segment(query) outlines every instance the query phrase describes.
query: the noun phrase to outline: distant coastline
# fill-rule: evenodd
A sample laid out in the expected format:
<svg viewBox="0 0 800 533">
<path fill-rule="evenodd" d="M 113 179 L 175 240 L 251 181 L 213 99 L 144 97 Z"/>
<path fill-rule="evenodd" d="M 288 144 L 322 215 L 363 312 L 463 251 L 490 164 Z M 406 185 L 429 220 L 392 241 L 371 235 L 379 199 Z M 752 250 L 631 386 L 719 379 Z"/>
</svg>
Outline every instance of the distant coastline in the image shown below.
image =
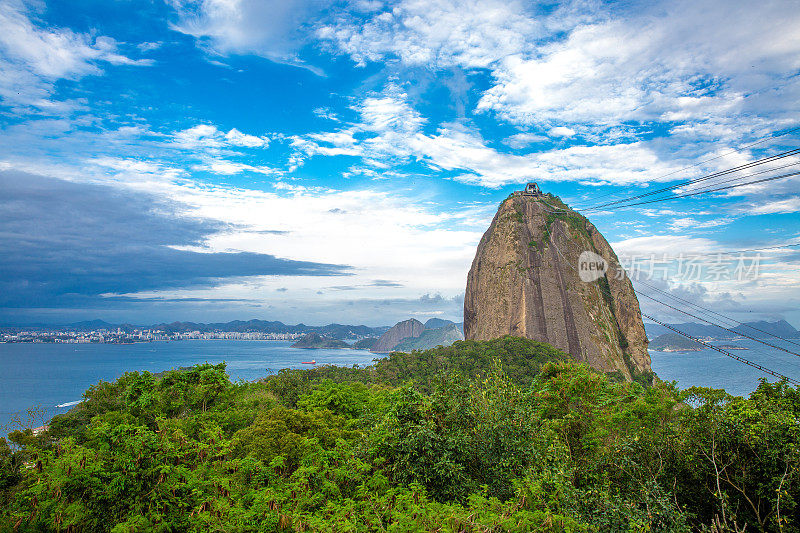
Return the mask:
<svg viewBox="0 0 800 533">
<path fill-rule="evenodd" d="M 698 352 L 703 350 L 703 348 L 681 348 L 668 347 L 660 349 L 651 348 L 648 350 L 663 353 L 681 353 Z"/>
<path fill-rule="evenodd" d="M 111 324 L 101 320 L 95 320 L 63 325 L 0 326 L 0 342 L 49 343 L 75 343 L 128 344 L 157 341 L 200 340 L 220 340 L 297 341 L 306 334 L 313 333 L 336 339 L 354 342 L 370 337 L 376 337 L 388 330 L 388 326 L 373 327 L 362 325 L 332 324 L 321 326 L 311 326 L 303 324 L 290 325 L 279 321 L 269 321 L 254 319 L 245 321 L 238 320 L 224 323 L 175 322 L 150 325 Z"/>
</svg>

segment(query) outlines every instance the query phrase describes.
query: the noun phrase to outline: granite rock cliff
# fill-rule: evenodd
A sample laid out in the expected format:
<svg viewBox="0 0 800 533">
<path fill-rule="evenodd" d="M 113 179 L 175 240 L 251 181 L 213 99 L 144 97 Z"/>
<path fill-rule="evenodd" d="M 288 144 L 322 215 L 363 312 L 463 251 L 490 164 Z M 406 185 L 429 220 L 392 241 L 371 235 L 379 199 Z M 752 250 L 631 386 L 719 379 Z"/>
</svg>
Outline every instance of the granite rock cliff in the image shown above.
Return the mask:
<svg viewBox="0 0 800 533">
<path fill-rule="evenodd" d="M 411 337 L 419 337 L 426 327 L 419 321 L 415 319 L 410 319 L 398 323 L 383 334 L 376 342 L 370 351 L 376 353 L 384 353 L 389 352 L 404 339 Z"/>
<path fill-rule="evenodd" d="M 409 337 L 401 341 L 392 349 L 393 351 L 408 352 L 415 350 L 426 350 L 434 348 L 438 346 L 449 346 L 458 341 L 465 340 L 461 331 L 458 325 L 453 322 L 443 327 L 437 328 L 426 329 L 417 337 Z"/>
<path fill-rule="evenodd" d="M 630 281 L 622 272 L 615 253 L 602 235 L 585 217 L 570 209 L 553 195 L 528 196 L 516 193 L 503 202 L 480 243 L 468 276 L 464 308 L 464 333 L 467 340 L 489 340 L 508 334 L 548 343 L 601 371 L 618 372 L 628 380 L 650 372 L 650 360 L 639 304 Z M 584 251 L 602 256 L 608 270 L 596 280 L 587 282 L 581 280 L 579 260 Z"/>
</svg>

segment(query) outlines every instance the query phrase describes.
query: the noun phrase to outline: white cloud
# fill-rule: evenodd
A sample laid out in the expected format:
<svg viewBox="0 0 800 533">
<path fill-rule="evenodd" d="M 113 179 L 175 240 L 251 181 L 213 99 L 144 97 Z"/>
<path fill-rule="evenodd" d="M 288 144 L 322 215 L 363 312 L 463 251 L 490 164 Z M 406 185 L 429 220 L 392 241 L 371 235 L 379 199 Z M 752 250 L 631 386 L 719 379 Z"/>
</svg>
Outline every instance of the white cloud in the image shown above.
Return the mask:
<svg viewBox="0 0 800 533">
<path fill-rule="evenodd" d="M 395 85 L 391 85 L 381 94 L 368 97 L 354 108 L 362 116 L 360 121 L 332 132 L 313 134 L 293 139 L 294 147 L 308 155 L 338 156 L 342 155 L 365 157 L 379 160 L 420 160 L 434 170 L 461 172 L 454 177 L 459 181 L 493 188 L 534 179 L 542 181 L 588 181 L 621 184 L 633 184 L 653 179 L 676 171 L 679 167 L 664 161 L 644 142 L 623 144 L 592 146 L 574 146 L 562 149 L 519 155 L 501 152 L 491 147 L 475 130 L 460 124 L 444 124 L 433 134 L 424 134 L 425 119 L 407 102 L 407 96 Z M 530 137 L 520 137 L 512 140 L 535 140 Z"/>
<path fill-rule="evenodd" d="M 552 128 L 548 131 L 548 135 L 552 137 L 570 137 L 576 134 L 575 130 L 568 127 L 561 126 Z"/>
<path fill-rule="evenodd" d="M 116 41 L 109 37 L 79 33 L 63 28 L 45 28 L 35 24 L 26 5 L 19 0 L 10 0 L 0 4 L 0 97 L 7 106 L 33 106 L 52 111 L 57 103 L 49 101 L 53 83 L 59 79 L 77 79 L 83 76 L 102 73 L 98 63 L 105 62 L 114 65 L 151 65 L 151 60 L 135 60 L 118 53 Z"/>
<path fill-rule="evenodd" d="M 263 252 L 294 259 L 353 265 L 355 275 L 323 280 L 298 278 L 276 285 L 271 278 L 249 280 L 212 290 L 214 297 L 244 297 L 272 304 L 275 288 L 286 287 L 291 296 L 289 304 L 309 308 L 341 303 L 341 297 L 325 292 L 330 285 L 355 286 L 346 296 L 353 300 L 393 298 L 414 301 L 423 294 L 438 292 L 450 299 L 462 293 L 474 249 L 492 214 L 493 206 L 460 205 L 451 212 L 432 202 L 429 194 L 394 188 L 389 181 L 349 191 L 309 186 L 300 180 L 273 181 L 273 170 L 241 157 L 242 147 L 229 145 L 232 137 L 236 143 L 242 138 L 211 125 L 196 126 L 171 135 L 156 135 L 148 127 L 130 127 L 103 133 L 78 131 L 69 120 L 52 121 L 29 121 L 4 132 L 9 141 L 0 150 L 0 168 L 15 168 L 72 181 L 88 181 L 153 195 L 187 206 L 181 215 L 223 221 L 227 230 L 210 237 L 199 250 Z M 255 184 L 264 191 L 217 184 L 192 173 L 197 170 L 222 174 L 256 172 L 271 176 Z M 414 120 L 395 120 L 381 111 L 393 106 L 377 102 L 364 108 L 371 128 L 413 128 Z M 8 152 L 18 145 L 36 145 L 42 152 L 28 158 Z M 375 279 L 397 281 L 403 286 L 375 286 Z"/>
<path fill-rule="evenodd" d="M 185 149 L 219 149 L 227 147 L 262 148 L 267 147 L 270 141 L 268 137 L 245 134 L 235 128 L 231 129 L 227 133 L 220 130 L 214 125 L 201 124 L 175 133 L 173 137 L 175 144 Z"/>
<path fill-rule="evenodd" d="M 783 2 L 772 2 L 756 7 L 747 2 L 726 2 L 724 6 L 713 1 L 683 2 L 672 6 L 667 14 L 644 9 L 637 14 L 580 25 L 571 29 L 567 38 L 539 46 L 536 51 L 503 59 L 492 71 L 497 83 L 484 94 L 479 105 L 481 109 L 494 111 L 506 119 L 528 124 L 561 120 L 569 122 L 611 125 L 627 121 L 659 121 L 710 120 L 750 111 L 760 91 L 796 85 L 796 81 L 784 77 L 800 66 L 800 17 Z M 715 24 L 708 25 L 706 15 L 714 8 L 719 8 Z M 728 32 L 729 27 L 743 28 L 744 32 Z M 753 74 L 752 65 L 759 65 L 758 75 Z M 783 117 L 788 117 L 790 110 L 783 106 Z"/>
<path fill-rule="evenodd" d="M 540 23 L 526 15 L 523 3 L 518 1 L 474 0 L 446 0 L 435 2 L 424 0 L 408 0 L 395 3 L 364 23 L 360 16 L 352 18 L 345 13 L 335 21 L 319 28 L 318 35 L 321 39 L 335 43 L 338 48 L 362 65 L 369 61 L 382 61 L 386 55 L 398 56 L 405 64 L 444 68 L 457 65 L 473 68 L 485 68 L 501 58 L 519 51 L 525 47 L 526 40 L 540 36 L 542 32 Z"/>
<path fill-rule="evenodd" d="M 521 156 L 504 153 L 492 147 L 470 123 L 440 124 L 433 134 L 399 90 L 364 99 L 361 122 L 327 133 L 308 136 L 296 142 L 307 154 L 365 156 L 421 161 L 434 169 L 458 172 L 457 180 L 492 187 L 534 179 L 628 185 L 686 177 L 678 169 L 796 122 L 800 111 L 800 15 L 781 0 L 756 8 L 746 1 L 684 0 L 669 8 L 648 3 L 607 6 L 568 2 L 548 12 L 516 2 L 505 3 L 452 0 L 432 4 L 418 0 L 402 0 L 372 14 L 366 19 L 341 15 L 318 29 L 318 36 L 361 64 L 397 59 L 403 66 L 442 69 L 455 67 L 488 73 L 493 81 L 480 96 L 476 110 L 530 130 L 504 139 L 504 144 L 518 150 L 539 141 L 542 132 L 556 138 L 580 138 L 586 145 Z M 376 103 L 398 124 L 372 124 L 365 108 Z M 718 170 L 737 156 L 730 156 L 689 170 Z M 728 25 L 707 25 L 711 13 Z M 743 32 L 729 32 L 725 27 L 741 27 Z M 739 158 L 751 159 L 745 151 Z"/>
<path fill-rule="evenodd" d="M 800 212 L 800 196 L 789 196 L 791 197 L 769 199 L 753 202 L 740 207 L 740 211 L 744 213 L 756 215 L 786 213 L 793 213 Z"/>
<path fill-rule="evenodd" d="M 329 108 L 325 107 L 319 107 L 312 110 L 313 114 L 318 117 L 337 122 L 340 120 L 337 114 Z"/>
<path fill-rule="evenodd" d="M 725 249 L 712 239 L 701 237 L 694 237 L 677 234 L 671 235 L 654 235 L 627 239 L 611 243 L 613 248 L 619 256 L 639 257 L 660 256 L 666 255 L 670 257 L 675 257 L 681 254 L 689 255 L 694 254 L 707 254 Z"/>
<path fill-rule="evenodd" d="M 503 143 L 515 149 L 519 149 L 524 148 L 532 144 L 542 142 L 549 141 L 546 136 L 523 132 L 515 134 L 503 140 Z"/>
<path fill-rule="evenodd" d="M 143 125 L 120 126 L 114 129 L 93 131 L 85 126 L 95 127 L 92 117 L 80 117 L 73 119 L 30 119 L 2 128 L 2 135 L 7 142 L 0 145 L 0 159 L 15 168 L 35 173 L 53 174 L 46 166 L 53 161 L 72 161 L 87 162 L 131 180 L 139 180 L 146 176 L 148 181 L 170 180 L 191 176 L 192 169 L 225 176 L 244 173 L 251 173 L 273 176 L 283 174 L 282 170 L 266 164 L 262 152 L 271 142 L 267 135 L 258 136 L 245 133 L 236 128 L 224 131 L 213 125 L 203 124 L 168 134 L 154 131 Z"/>
<path fill-rule="evenodd" d="M 702 230 L 727 225 L 731 223 L 733 219 L 729 217 L 718 218 L 707 220 L 701 220 L 691 217 L 674 218 L 668 225 L 668 229 L 673 231 L 698 230 Z"/>
<path fill-rule="evenodd" d="M 153 161 L 139 160 L 137 159 L 103 156 L 87 159 L 88 163 L 112 170 L 118 172 L 143 176 L 158 177 L 170 179 L 174 179 L 187 174 L 183 171 L 174 169 Z"/>
<path fill-rule="evenodd" d="M 143 52 L 147 52 L 159 49 L 164 44 L 161 42 L 142 42 L 137 45 L 138 49 Z"/>
<path fill-rule="evenodd" d="M 230 145 L 235 146 L 253 148 L 261 148 L 266 147 L 269 143 L 269 139 L 263 136 L 259 137 L 243 133 L 234 128 L 225 133 L 225 139 Z"/>
<path fill-rule="evenodd" d="M 173 29 L 195 37 L 200 46 L 216 54 L 255 54 L 275 61 L 303 67 L 320 74 L 319 70 L 302 62 L 297 53 L 307 41 L 310 32 L 308 28 L 316 16 L 330 4 L 330 0 L 170 0 L 180 19 Z"/>
<path fill-rule="evenodd" d="M 224 221 L 230 229 L 210 237 L 201 247 L 191 248 L 200 251 L 243 251 L 269 253 L 293 259 L 351 265 L 355 267 L 353 275 L 321 279 L 306 277 L 250 280 L 241 284 L 234 283 L 211 291 L 217 296 L 234 297 L 245 293 L 247 298 L 269 300 L 275 296 L 277 287 L 287 288 L 295 304 L 306 300 L 312 308 L 341 299 L 341 291 L 327 291 L 331 286 L 348 286 L 348 299 L 377 298 L 416 298 L 428 292 L 438 292 L 448 298 L 462 294 L 475 247 L 491 215 L 483 207 L 467 207 L 453 214 L 438 210 L 436 206 L 395 190 L 339 190 L 286 185 L 274 193 L 234 187 L 202 185 L 188 180 L 158 182 L 133 180 L 118 182 L 118 186 L 157 194 L 161 197 L 174 199 L 189 207 L 183 215 Z M 375 285 L 375 279 L 397 281 L 399 286 Z"/>
<path fill-rule="evenodd" d="M 210 158 L 202 164 L 191 167 L 195 170 L 203 170 L 211 172 L 215 174 L 224 175 L 232 175 L 239 174 L 246 171 L 269 175 L 278 174 L 276 170 L 270 167 L 261 165 L 250 165 L 245 163 L 227 160 L 219 158 Z"/>
<path fill-rule="evenodd" d="M 615 127 L 659 122 L 694 121 L 692 125 L 679 125 L 674 134 L 690 128 L 695 136 L 707 130 L 708 137 L 719 141 L 719 129 L 732 129 L 736 140 L 779 124 L 793 123 L 800 108 L 800 83 L 796 74 L 800 64 L 800 14 L 791 1 L 767 1 L 756 6 L 745 0 L 685 0 L 668 5 L 645 2 L 610 5 L 567 2 L 546 14 L 516 2 L 505 3 L 450 0 L 433 4 L 419 0 L 405 0 L 397 3 L 366 21 L 343 16 L 319 30 L 319 36 L 359 63 L 384 61 L 395 56 L 405 65 L 444 68 L 486 69 L 495 81 L 482 95 L 477 109 L 497 114 L 503 120 L 546 128 L 576 126 L 606 135 Z"/>
</svg>

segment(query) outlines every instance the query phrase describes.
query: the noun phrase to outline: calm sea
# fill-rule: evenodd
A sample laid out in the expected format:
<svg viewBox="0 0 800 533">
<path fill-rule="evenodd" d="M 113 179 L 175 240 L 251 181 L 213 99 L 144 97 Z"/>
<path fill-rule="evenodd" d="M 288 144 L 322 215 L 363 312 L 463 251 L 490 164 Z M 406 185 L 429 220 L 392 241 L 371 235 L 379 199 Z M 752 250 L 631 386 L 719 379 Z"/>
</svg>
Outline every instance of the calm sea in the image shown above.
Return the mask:
<svg viewBox="0 0 800 533">
<path fill-rule="evenodd" d="M 263 377 L 269 372 L 287 368 L 309 367 L 300 363 L 314 359 L 318 364 L 353 365 L 369 365 L 376 356 L 364 350 L 307 350 L 291 348 L 291 341 L 262 341 L 192 340 L 186 341 L 139 343 L 130 345 L 104 344 L 50 344 L 0 343 L 0 426 L 6 426 L 15 414 L 22 414 L 31 407 L 43 407 L 50 416 L 68 411 L 72 406 L 59 406 L 80 400 L 83 392 L 91 385 L 101 380 L 114 381 L 127 371 L 145 371 L 156 372 L 203 363 L 227 362 L 227 370 L 232 380 L 252 380 Z"/>
<path fill-rule="evenodd" d="M 710 349 L 705 349 L 697 352 L 673 353 L 658 352 L 651 350 L 652 368 L 661 379 L 668 381 L 676 380 L 680 388 L 684 389 L 693 386 L 702 386 L 725 389 L 729 393 L 740 396 L 747 396 L 757 387 L 759 378 L 764 378 L 771 382 L 779 381 L 774 377 Z M 733 354 L 799 381 L 800 379 L 800 357 L 761 344 L 755 341 L 744 339 L 744 340 L 713 342 L 715 346 L 734 345 L 748 349 L 742 350 L 728 350 Z M 800 339 L 794 339 L 790 342 L 771 339 L 766 341 L 800 354 L 800 347 L 792 342 L 800 344 Z"/>
<path fill-rule="evenodd" d="M 155 372 L 207 362 L 212 363 L 226 362 L 229 375 L 234 380 L 252 380 L 283 368 L 303 368 L 301 361 L 315 359 L 318 364 L 369 365 L 375 356 L 365 351 L 349 350 L 304 350 L 292 348 L 289 341 L 186 341 L 145 343 L 130 345 L 96 344 L 0 344 L 0 425 L 6 425 L 15 414 L 24 414 L 25 409 L 38 406 L 44 408 L 48 416 L 67 411 L 71 403 L 80 400 L 83 391 L 100 380 L 113 381 L 127 371 L 144 370 Z M 653 370 L 664 380 L 676 380 L 682 389 L 695 385 L 723 388 L 734 395 L 747 395 L 757 387 L 759 378 L 776 379 L 712 350 L 681 353 L 651 352 Z M 733 351 L 738 355 L 796 379 L 800 379 L 800 358 L 748 340 L 726 342 L 750 349 Z M 781 344 L 794 351 L 800 351 L 800 347 L 789 344 Z"/>
</svg>

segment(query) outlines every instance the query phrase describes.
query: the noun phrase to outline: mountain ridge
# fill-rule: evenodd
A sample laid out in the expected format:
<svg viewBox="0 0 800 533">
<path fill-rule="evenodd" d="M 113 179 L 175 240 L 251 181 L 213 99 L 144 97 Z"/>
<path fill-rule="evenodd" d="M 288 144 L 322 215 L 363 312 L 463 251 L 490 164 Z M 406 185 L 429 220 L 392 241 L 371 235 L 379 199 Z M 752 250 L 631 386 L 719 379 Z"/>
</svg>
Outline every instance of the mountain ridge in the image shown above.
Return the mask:
<svg viewBox="0 0 800 533">
<path fill-rule="evenodd" d="M 695 337 L 718 339 L 732 339 L 743 334 L 747 336 L 758 338 L 768 338 L 775 335 L 779 337 L 795 339 L 800 338 L 800 332 L 783 319 L 772 322 L 766 321 L 755 321 L 742 323 L 738 326 L 731 328 L 732 332 L 713 325 L 690 322 L 670 324 L 669 325 L 682 332 Z M 648 337 L 652 338 L 672 332 L 669 328 L 655 323 L 645 323 L 645 327 Z"/>
<path fill-rule="evenodd" d="M 423 330 L 419 336 L 415 337 L 408 337 L 400 342 L 392 348 L 392 351 L 401 352 L 409 352 L 415 350 L 426 350 L 434 348 L 438 346 L 448 346 L 457 341 L 464 340 L 463 333 L 456 323 L 451 323 L 443 327 Z"/>
<path fill-rule="evenodd" d="M 412 318 L 407 320 L 399 322 L 383 334 L 376 342 L 373 346 L 370 351 L 374 353 L 387 353 L 393 350 L 395 346 L 405 339 L 411 337 L 419 337 L 426 328 L 419 320 Z"/>
</svg>

